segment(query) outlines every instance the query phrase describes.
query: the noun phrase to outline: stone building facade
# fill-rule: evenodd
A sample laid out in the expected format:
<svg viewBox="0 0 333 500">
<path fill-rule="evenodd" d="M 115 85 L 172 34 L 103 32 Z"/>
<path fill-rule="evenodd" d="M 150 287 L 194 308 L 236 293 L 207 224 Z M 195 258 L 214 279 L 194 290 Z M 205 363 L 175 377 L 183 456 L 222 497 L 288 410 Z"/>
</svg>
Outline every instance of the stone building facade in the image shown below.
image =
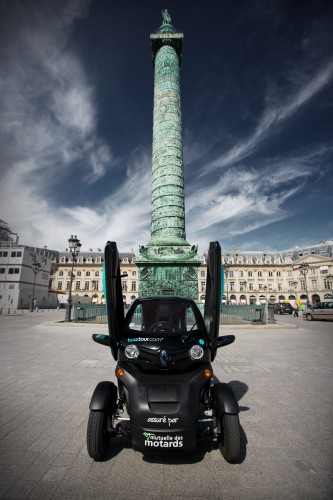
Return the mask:
<svg viewBox="0 0 333 500">
<path fill-rule="evenodd" d="M 268 249 L 255 252 L 248 252 L 237 249 L 222 253 L 222 263 L 224 267 L 224 295 L 221 299 L 223 303 L 229 302 L 234 304 L 264 302 L 284 300 L 300 300 L 305 303 L 308 301 L 312 303 L 333 297 L 333 241 L 326 241 L 313 246 L 299 247 L 280 252 L 274 252 Z M 81 252 L 75 264 L 72 294 L 74 302 L 84 298 L 96 303 L 104 303 L 104 295 L 102 281 L 103 252 Z M 126 275 L 122 280 L 124 303 L 131 304 L 138 295 L 139 283 L 139 275 L 136 263 L 137 257 L 134 253 L 120 253 L 122 275 Z M 68 294 L 70 282 L 71 264 L 71 255 L 65 252 L 59 254 L 58 261 L 53 263 L 50 288 L 60 296 Z M 198 269 L 198 286 L 197 299 L 203 302 L 205 298 L 206 276 L 207 268 L 205 254 L 200 258 L 201 263 Z M 306 277 L 300 273 L 300 269 L 301 264 L 308 264 Z"/>
</svg>

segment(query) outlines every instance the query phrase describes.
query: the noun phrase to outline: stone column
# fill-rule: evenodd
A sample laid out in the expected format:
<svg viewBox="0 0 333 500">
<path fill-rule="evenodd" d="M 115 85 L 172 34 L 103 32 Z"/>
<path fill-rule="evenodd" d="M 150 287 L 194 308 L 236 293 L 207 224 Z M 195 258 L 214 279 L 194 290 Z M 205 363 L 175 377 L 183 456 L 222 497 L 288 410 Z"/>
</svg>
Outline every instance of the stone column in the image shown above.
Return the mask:
<svg viewBox="0 0 333 500">
<path fill-rule="evenodd" d="M 153 129 L 152 168 L 152 199 L 151 238 L 146 246 L 141 246 L 139 250 L 140 256 L 136 263 L 140 272 L 139 289 L 139 296 L 166 295 L 177 295 L 198 298 L 198 283 L 197 270 L 201 262 L 197 256 L 197 247 L 186 242 L 185 227 L 185 210 L 182 135 L 181 109 L 180 100 L 180 77 L 179 72 L 181 60 L 183 33 L 177 33 L 171 23 L 170 17 L 164 10 L 163 23 L 158 32 L 150 36 L 154 69 L 154 106 Z"/>
<path fill-rule="evenodd" d="M 182 144 L 182 133 L 179 72 L 182 35 L 177 33 L 177 38 L 165 38 L 166 34 L 161 34 L 158 38 L 153 39 L 152 44 L 156 51 L 154 55 L 154 110 L 153 133 L 152 170 L 152 207 L 151 240 L 150 245 L 186 244 L 185 227 L 184 184 Z"/>
</svg>

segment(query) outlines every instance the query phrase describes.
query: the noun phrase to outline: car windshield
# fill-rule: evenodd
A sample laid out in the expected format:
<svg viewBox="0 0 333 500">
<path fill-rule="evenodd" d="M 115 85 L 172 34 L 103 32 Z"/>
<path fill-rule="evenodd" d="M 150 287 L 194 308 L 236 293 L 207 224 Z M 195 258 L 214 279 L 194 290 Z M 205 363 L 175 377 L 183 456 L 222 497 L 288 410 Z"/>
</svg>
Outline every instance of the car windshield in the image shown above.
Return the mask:
<svg viewBox="0 0 333 500">
<path fill-rule="evenodd" d="M 135 302 L 129 311 L 125 321 L 125 330 L 133 330 L 142 332 L 153 335 L 160 334 L 184 334 L 197 331 L 204 331 L 204 328 L 202 316 L 193 302 L 187 299 L 175 298 L 154 298 L 150 299 L 142 299 Z"/>
</svg>

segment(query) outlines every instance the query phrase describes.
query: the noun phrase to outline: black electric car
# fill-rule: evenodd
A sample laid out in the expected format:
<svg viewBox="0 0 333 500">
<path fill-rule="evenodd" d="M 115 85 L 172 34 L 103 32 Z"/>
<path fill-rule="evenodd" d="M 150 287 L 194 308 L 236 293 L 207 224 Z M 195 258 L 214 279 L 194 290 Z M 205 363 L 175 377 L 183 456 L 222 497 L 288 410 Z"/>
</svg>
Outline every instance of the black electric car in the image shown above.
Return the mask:
<svg viewBox="0 0 333 500">
<path fill-rule="evenodd" d="M 102 459 L 107 453 L 111 436 L 130 438 L 133 449 L 146 454 L 153 452 L 166 453 L 194 452 L 199 438 L 206 437 L 217 443 L 224 458 L 230 462 L 237 461 L 240 453 L 240 440 L 239 407 L 232 388 L 226 383 L 216 382 L 211 364 L 219 348 L 235 341 L 234 335 L 218 336 L 219 330 L 221 283 L 221 250 L 218 242 L 210 243 L 207 265 L 206 299 L 203 317 L 195 302 L 188 298 L 168 296 L 149 297 L 135 299 L 125 318 L 123 304 L 119 257 L 116 242 L 107 242 L 105 253 L 106 295 L 109 335 L 93 334 L 93 340 L 109 347 L 116 362 L 117 387 L 111 380 L 98 383 L 91 400 L 87 432 L 87 445 L 89 456 L 96 460 Z"/>
</svg>

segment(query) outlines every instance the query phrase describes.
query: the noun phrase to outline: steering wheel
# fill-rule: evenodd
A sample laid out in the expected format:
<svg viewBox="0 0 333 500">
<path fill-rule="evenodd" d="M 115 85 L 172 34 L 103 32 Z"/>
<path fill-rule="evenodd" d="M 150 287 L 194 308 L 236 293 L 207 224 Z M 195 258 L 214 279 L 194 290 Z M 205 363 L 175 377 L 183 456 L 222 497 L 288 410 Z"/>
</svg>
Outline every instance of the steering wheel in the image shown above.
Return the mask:
<svg viewBox="0 0 333 500">
<path fill-rule="evenodd" d="M 181 331 L 179 328 L 170 322 L 165 321 L 161 321 L 152 325 L 149 331 L 151 333 L 162 333 L 166 332 L 173 333 L 180 333 Z"/>
</svg>

